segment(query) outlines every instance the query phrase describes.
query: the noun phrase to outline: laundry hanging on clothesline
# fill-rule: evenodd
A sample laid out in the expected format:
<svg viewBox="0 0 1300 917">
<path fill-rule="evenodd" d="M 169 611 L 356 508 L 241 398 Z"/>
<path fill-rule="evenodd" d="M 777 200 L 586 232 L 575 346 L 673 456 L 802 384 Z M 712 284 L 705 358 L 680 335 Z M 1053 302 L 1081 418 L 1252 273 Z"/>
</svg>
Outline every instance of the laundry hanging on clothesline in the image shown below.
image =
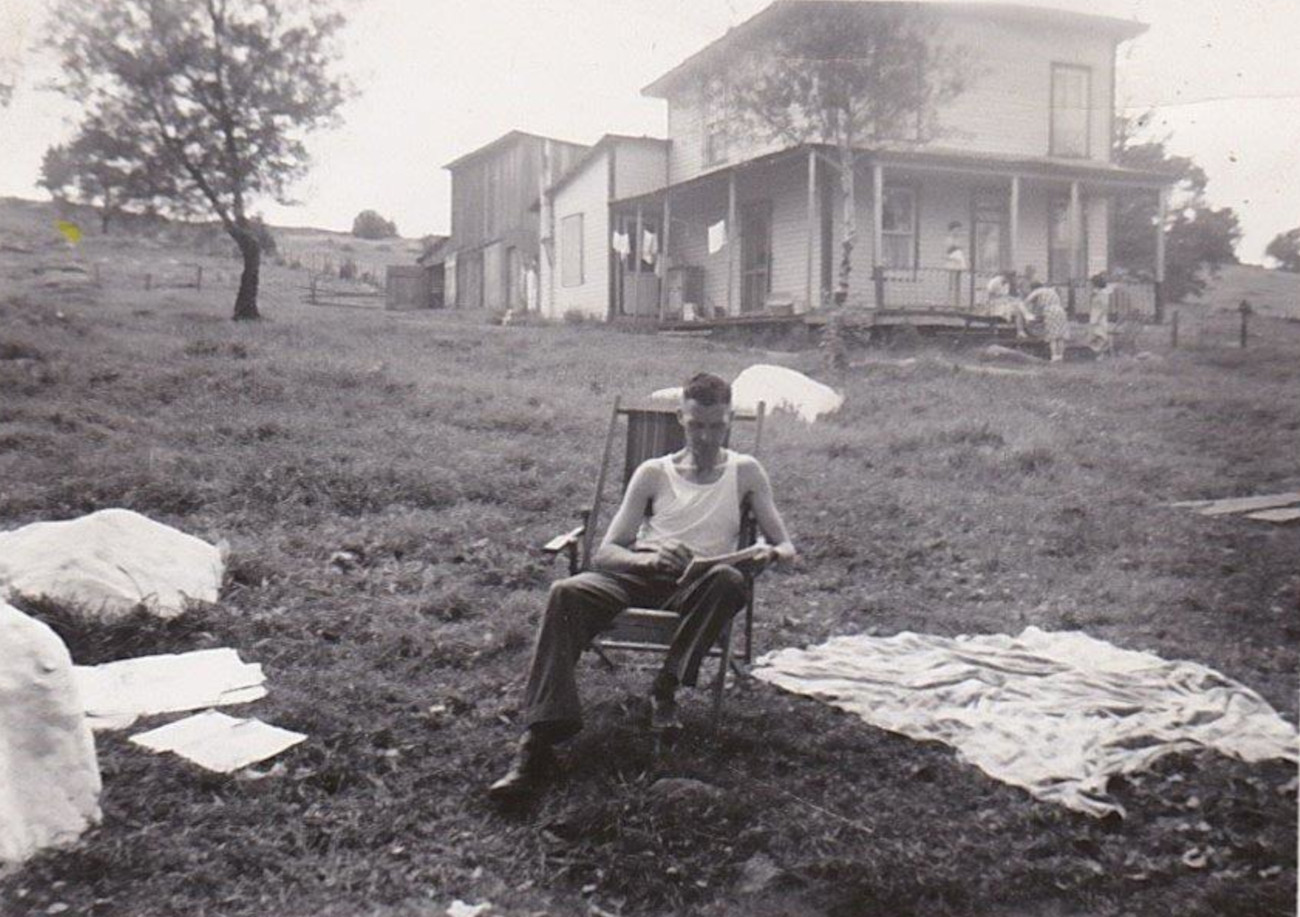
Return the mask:
<svg viewBox="0 0 1300 917">
<path fill-rule="evenodd" d="M 628 234 L 619 230 L 614 230 L 612 237 L 611 247 L 619 256 L 620 260 L 626 260 L 630 253 L 630 239 Z"/>
<path fill-rule="evenodd" d="M 642 260 L 647 264 L 652 266 L 656 263 L 658 252 L 658 238 L 656 233 L 648 229 L 644 229 L 642 237 Z"/>
<path fill-rule="evenodd" d="M 707 248 L 710 255 L 720 252 L 727 242 L 727 227 L 725 219 L 712 224 L 708 228 L 708 244 Z"/>
</svg>

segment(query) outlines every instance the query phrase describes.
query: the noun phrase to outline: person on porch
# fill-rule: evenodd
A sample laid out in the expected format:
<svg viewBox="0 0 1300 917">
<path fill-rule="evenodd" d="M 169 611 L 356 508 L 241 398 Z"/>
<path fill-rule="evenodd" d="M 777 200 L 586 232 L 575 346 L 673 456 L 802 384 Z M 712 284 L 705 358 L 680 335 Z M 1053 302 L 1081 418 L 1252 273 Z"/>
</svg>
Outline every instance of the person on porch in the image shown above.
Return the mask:
<svg viewBox="0 0 1300 917">
<path fill-rule="evenodd" d="M 589 570 L 553 583 L 538 632 L 523 697 L 524 732 L 508 772 L 487 789 L 491 800 L 505 805 L 534 797 L 557 768 L 552 746 L 577 734 L 583 722 L 574 669 L 583 649 L 627 607 L 663 608 L 680 614 L 680 623 L 650 692 L 652 729 L 664 731 L 681 729 L 675 695 L 679 685 L 694 686 L 701 662 L 729 619 L 747 603 L 746 578 L 738 567 L 719 563 L 688 583 L 678 581 L 692 559 L 733 553 L 739 538 L 743 505 L 747 499 L 766 542 L 745 565 L 754 574 L 773 563 L 790 563 L 796 552 L 775 502 L 767 473 L 756 458 L 724 448 L 732 419 L 731 386 L 717 375 L 700 373 L 684 385 L 677 417 L 684 431 L 685 449 L 645 462 L 637 468 Z"/>
<path fill-rule="evenodd" d="M 1030 317 L 1022 301 L 1011 293 L 1015 284 L 1013 272 L 995 274 L 986 287 L 988 315 L 1006 321 L 1014 321 L 1017 339 L 1027 337 L 1025 326 Z"/>
<path fill-rule="evenodd" d="M 962 236 L 962 222 L 953 220 L 948 226 L 948 234 L 945 240 L 946 265 L 949 281 L 949 300 L 954 309 L 960 309 L 962 301 L 962 275 L 968 267 Z"/>
</svg>

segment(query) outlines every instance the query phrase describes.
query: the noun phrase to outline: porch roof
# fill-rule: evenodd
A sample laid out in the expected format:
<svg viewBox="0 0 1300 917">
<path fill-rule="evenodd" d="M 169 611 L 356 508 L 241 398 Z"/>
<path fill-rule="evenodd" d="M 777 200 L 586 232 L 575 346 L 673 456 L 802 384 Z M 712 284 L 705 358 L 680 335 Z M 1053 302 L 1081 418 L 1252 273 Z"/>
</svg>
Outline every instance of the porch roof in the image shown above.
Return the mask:
<svg viewBox="0 0 1300 917">
<path fill-rule="evenodd" d="M 949 174 L 1054 179 L 1062 181 L 1080 181 L 1119 187 L 1159 189 L 1173 183 L 1176 178 L 1159 172 L 1132 169 L 1094 160 L 1023 156 L 1013 154 L 975 153 L 953 149 L 929 148 L 924 150 L 875 148 L 858 150 L 859 164 L 879 163 L 885 167 L 920 169 Z M 699 187 L 726 177 L 728 173 L 757 168 L 805 155 L 812 148 L 829 161 L 836 154 L 833 145 L 807 144 L 781 150 L 748 160 L 724 166 L 693 178 L 639 195 L 610 200 L 611 206 L 630 205 L 660 201 L 667 192 L 679 192 Z"/>
</svg>

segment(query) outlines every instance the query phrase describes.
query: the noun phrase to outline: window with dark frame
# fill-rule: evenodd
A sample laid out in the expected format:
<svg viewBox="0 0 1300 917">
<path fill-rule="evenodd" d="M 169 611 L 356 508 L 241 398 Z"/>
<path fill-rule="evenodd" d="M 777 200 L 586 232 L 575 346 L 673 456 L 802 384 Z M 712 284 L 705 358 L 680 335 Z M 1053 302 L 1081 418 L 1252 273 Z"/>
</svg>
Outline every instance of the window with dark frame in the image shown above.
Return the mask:
<svg viewBox="0 0 1300 917">
<path fill-rule="evenodd" d="M 580 286 L 584 283 L 583 243 L 583 214 L 579 213 L 563 217 L 561 221 L 561 282 L 564 287 Z"/>
<path fill-rule="evenodd" d="M 882 262 L 887 269 L 910 269 L 915 266 L 916 236 L 916 190 L 909 186 L 887 186 L 883 189 L 882 204 Z"/>
<path fill-rule="evenodd" d="M 1049 145 L 1049 155 L 1076 158 L 1086 158 L 1089 154 L 1090 139 L 1089 134 L 1091 99 L 1091 71 L 1089 67 L 1053 63 L 1051 71 L 1051 113 Z"/>
<path fill-rule="evenodd" d="M 702 104 L 703 138 L 703 157 L 705 165 L 712 165 L 726 162 L 729 154 L 728 145 L 729 136 L 728 127 L 729 103 L 727 85 L 721 77 L 712 77 L 704 83 Z"/>
</svg>

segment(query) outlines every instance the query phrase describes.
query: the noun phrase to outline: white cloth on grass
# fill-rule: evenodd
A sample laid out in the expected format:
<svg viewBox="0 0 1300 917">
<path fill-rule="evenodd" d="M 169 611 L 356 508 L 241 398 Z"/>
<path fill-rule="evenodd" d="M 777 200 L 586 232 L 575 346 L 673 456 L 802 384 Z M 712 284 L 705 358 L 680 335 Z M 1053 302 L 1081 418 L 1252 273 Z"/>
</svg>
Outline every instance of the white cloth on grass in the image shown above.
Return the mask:
<svg viewBox="0 0 1300 917">
<path fill-rule="evenodd" d="M 834 413 L 843 405 L 844 397 L 833 389 L 789 368 L 766 364 L 755 364 L 742 371 L 731 384 L 733 407 L 740 410 L 754 411 L 760 402 L 765 404 L 767 412 L 787 410 L 810 424 L 824 414 Z M 682 394 L 682 386 L 674 386 L 651 392 L 650 399 L 678 401 Z"/>
<path fill-rule="evenodd" d="M 776 650 L 759 659 L 753 675 L 787 690 L 809 695 L 856 714 L 870 724 L 920 740 L 936 740 L 952 746 L 965 759 L 996 779 L 1024 788 L 1036 796 L 1098 817 L 1124 809 L 1105 793 L 1109 776 L 1141 771 L 1159 758 L 1175 752 L 1207 748 L 1251 762 L 1275 758 L 1299 761 L 1296 730 L 1254 691 L 1203 665 L 1120 648 L 1079 632 L 1045 632 L 1031 625 L 1018 636 L 994 635 L 949 638 L 905 632 L 885 639 L 861 635 L 837 637 L 813 648 Z"/>
</svg>

